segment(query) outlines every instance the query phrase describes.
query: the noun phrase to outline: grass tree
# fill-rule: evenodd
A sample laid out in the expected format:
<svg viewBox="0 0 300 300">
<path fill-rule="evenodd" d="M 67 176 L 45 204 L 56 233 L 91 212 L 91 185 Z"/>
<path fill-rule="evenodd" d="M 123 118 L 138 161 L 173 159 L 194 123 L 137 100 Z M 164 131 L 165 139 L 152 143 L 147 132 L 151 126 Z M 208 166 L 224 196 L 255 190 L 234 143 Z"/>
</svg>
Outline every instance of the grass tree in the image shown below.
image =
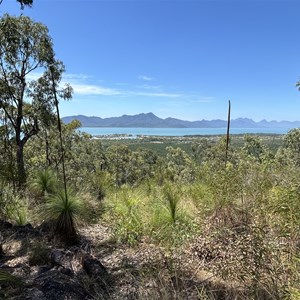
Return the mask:
<svg viewBox="0 0 300 300">
<path fill-rule="evenodd" d="M 55 220 L 55 226 L 54 230 L 57 235 L 63 238 L 63 240 L 70 244 L 77 243 L 77 233 L 76 226 L 75 222 L 77 217 L 82 213 L 83 209 L 82 203 L 78 197 L 76 197 L 69 189 L 66 194 L 65 189 L 60 189 L 53 195 L 49 197 L 47 202 L 45 211 L 47 219 Z"/>
<path fill-rule="evenodd" d="M 77 238 L 77 234 L 75 226 L 75 215 L 79 213 L 79 200 L 70 195 L 67 187 L 67 183 L 65 163 L 65 153 L 62 130 L 62 126 L 60 118 L 59 107 L 59 100 L 62 99 L 66 100 L 71 98 L 72 94 L 72 88 L 67 85 L 63 88 L 60 88 L 58 83 L 61 81 L 61 77 L 64 70 L 64 66 L 60 61 L 55 61 L 45 72 L 43 77 L 38 82 L 36 86 L 37 90 L 42 92 L 41 95 L 43 97 L 44 101 L 52 103 L 56 111 L 58 130 L 58 136 L 61 155 L 61 159 L 63 183 L 63 189 L 59 191 L 49 199 L 47 206 L 47 210 L 51 217 L 55 220 L 56 224 L 55 232 L 64 238 L 68 242 L 74 243 Z"/>
</svg>

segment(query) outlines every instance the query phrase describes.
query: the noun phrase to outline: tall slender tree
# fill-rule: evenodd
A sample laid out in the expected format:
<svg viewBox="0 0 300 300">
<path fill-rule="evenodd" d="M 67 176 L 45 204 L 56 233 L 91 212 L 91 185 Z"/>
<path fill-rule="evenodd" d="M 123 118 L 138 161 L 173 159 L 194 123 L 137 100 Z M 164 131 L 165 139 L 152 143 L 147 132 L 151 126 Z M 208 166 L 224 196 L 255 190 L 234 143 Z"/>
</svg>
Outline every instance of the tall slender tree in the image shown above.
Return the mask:
<svg viewBox="0 0 300 300">
<path fill-rule="evenodd" d="M 24 160 L 24 147 L 26 143 L 30 138 L 38 133 L 40 129 L 41 121 L 49 115 L 54 113 L 55 105 L 55 101 L 53 93 L 53 85 L 52 81 L 55 80 L 54 85 L 58 86 L 64 69 L 63 64 L 55 58 L 52 41 L 46 26 L 40 23 L 35 22 L 26 16 L 14 17 L 5 14 L 0 20 L 0 109 L 5 115 L 9 123 L 12 128 L 15 142 L 15 153 L 18 185 L 21 186 L 26 182 L 26 176 Z M 63 98 L 71 98 L 71 93 L 69 87 L 64 92 Z M 56 77 L 50 77 L 50 73 L 55 73 Z"/>
</svg>

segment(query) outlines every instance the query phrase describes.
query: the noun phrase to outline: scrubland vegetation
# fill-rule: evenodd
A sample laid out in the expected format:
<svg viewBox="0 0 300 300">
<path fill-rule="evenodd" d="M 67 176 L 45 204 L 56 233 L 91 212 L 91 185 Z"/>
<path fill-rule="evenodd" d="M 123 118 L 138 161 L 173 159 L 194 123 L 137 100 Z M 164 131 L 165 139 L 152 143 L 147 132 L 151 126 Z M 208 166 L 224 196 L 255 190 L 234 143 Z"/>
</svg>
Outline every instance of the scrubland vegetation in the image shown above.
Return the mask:
<svg viewBox="0 0 300 300">
<path fill-rule="evenodd" d="M 51 39 L 45 26 L 22 16 L 17 18 L 6 15 L 0 19 L 0 260 L 0 297 L 11 299 L 228 299 L 300 299 L 300 293 L 300 229 L 300 129 L 294 129 L 285 136 L 232 136 L 228 154 L 225 154 L 226 144 L 224 137 L 150 138 L 143 140 L 118 141 L 98 140 L 78 131 L 80 124 L 75 121 L 67 125 L 60 124 L 58 101 L 70 99 L 73 90 L 67 85 L 62 88 L 60 83 L 65 66 L 55 58 Z M 33 70 L 40 71 L 38 79 L 28 76 Z M 33 1 L 18 1 L 23 5 Z M 78 257 L 76 264 L 71 259 Z"/>
<path fill-rule="evenodd" d="M 0 209 L 1 219 L 20 225 L 30 223 L 37 226 L 46 221 L 52 221 L 55 235 L 68 245 L 71 237 L 77 236 L 76 240 L 72 239 L 71 244 L 78 242 L 80 230 L 88 225 L 102 224 L 109 228 L 116 247 L 128 247 L 134 249 L 142 245 L 153 245 L 163 253 L 168 272 L 162 276 L 163 266 L 156 265 L 140 277 L 155 277 L 158 273 L 156 290 L 165 293 L 159 297 L 167 299 L 185 298 L 183 290 L 193 290 L 198 299 L 300 299 L 299 270 L 300 185 L 298 176 L 300 165 L 300 129 L 294 129 L 285 136 L 275 137 L 279 141 L 276 149 L 270 149 L 270 136 L 232 136 L 228 161 L 225 168 L 225 139 L 221 136 L 212 138 L 202 137 L 188 139 L 184 145 L 190 149 L 189 154 L 178 146 L 178 139 L 166 139 L 167 146 L 163 153 L 149 149 L 150 137 L 146 148 L 136 147 L 132 151 L 125 141 L 112 142 L 97 140 L 76 130 L 79 124 L 74 122 L 63 126 L 66 176 L 68 188 L 68 200 L 64 192 L 60 148 L 55 127 L 47 129 L 47 141 L 42 133 L 35 136 L 27 143 L 24 158 L 27 176 L 26 184 L 18 188 L 15 162 L 12 157 L 13 145 L 7 135 L 1 134 L 1 180 Z M 190 284 L 184 276 L 196 280 L 191 289 Z M 171 291 L 165 278 L 174 280 Z M 143 299 L 146 295 L 140 294 L 135 297 Z M 162 146 L 165 139 L 161 138 Z"/>
</svg>

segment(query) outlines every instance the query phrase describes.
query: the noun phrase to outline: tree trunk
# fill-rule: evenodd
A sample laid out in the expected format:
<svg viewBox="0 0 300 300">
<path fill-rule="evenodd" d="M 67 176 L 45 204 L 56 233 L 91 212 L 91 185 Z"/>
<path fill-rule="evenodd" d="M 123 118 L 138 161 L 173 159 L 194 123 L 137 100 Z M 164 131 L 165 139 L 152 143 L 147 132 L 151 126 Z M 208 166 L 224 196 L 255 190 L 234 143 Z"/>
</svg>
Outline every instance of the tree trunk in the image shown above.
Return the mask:
<svg viewBox="0 0 300 300">
<path fill-rule="evenodd" d="M 50 148 L 49 143 L 47 131 L 47 129 L 45 129 L 45 145 L 46 159 L 48 163 L 48 167 L 51 166 L 50 152 L 49 149 Z"/>
<path fill-rule="evenodd" d="M 23 186 L 26 182 L 26 175 L 24 161 L 24 147 L 29 138 L 35 135 L 39 132 L 38 122 L 36 118 L 34 119 L 34 123 L 30 131 L 25 133 L 26 132 L 22 132 L 21 127 L 21 122 L 22 118 L 17 118 L 17 122 L 15 127 L 16 137 L 16 152 L 17 172 L 17 176 L 18 186 L 19 188 Z M 21 132 L 22 134 L 22 139 L 21 136 Z"/>
<path fill-rule="evenodd" d="M 24 145 L 22 141 L 20 139 L 20 141 L 17 145 L 16 157 L 17 165 L 17 175 L 18 187 L 22 187 L 26 182 L 26 175 L 24 163 Z"/>
</svg>

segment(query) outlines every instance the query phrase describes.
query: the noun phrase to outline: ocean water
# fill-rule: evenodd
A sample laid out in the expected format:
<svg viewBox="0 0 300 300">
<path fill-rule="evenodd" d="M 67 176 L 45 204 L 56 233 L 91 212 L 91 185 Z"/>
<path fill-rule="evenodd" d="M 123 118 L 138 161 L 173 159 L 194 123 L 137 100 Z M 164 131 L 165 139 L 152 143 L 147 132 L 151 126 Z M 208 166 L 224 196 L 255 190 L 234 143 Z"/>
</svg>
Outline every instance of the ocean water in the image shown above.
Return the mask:
<svg viewBox="0 0 300 300">
<path fill-rule="evenodd" d="M 177 136 L 200 135 L 213 135 L 226 134 L 226 128 L 125 128 L 87 127 L 81 127 L 80 131 L 88 133 L 94 136 L 115 135 L 113 134 L 129 135 L 135 137 L 140 135 L 155 136 Z M 231 134 L 261 133 L 264 134 L 285 134 L 291 129 L 283 128 L 231 128 L 230 131 Z"/>
</svg>

